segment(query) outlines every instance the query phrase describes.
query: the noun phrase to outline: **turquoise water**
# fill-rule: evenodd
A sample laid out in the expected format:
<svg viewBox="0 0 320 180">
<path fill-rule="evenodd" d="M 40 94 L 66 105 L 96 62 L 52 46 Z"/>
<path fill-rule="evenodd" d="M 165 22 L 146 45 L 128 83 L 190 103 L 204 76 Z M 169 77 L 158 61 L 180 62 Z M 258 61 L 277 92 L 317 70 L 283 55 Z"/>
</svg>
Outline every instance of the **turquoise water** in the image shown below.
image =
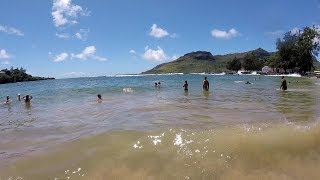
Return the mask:
<svg viewBox="0 0 320 180">
<path fill-rule="evenodd" d="M 110 139 L 117 134 L 116 139 L 124 144 L 114 145 L 114 149 L 110 150 L 110 156 L 126 148 L 140 147 L 137 140 L 141 143 L 150 136 L 158 136 L 164 133 L 169 135 L 167 142 L 176 142 L 177 134 L 189 136 L 188 135 L 197 134 L 197 140 L 205 142 L 211 136 L 219 136 L 218 141 L 231 141 L 227 137 L 236 137 L 253 129 L 254 134 L 248 135 L 248 144 L 252 143 L 250 139 L 256 138 L 256 132 L 264 129 L 268 129 L 262 137 L 269 136 L 269 130 L 273 129 L 275 134 L 286 132 L 293 133 L 296 127 L 306 127 L 310 129 L 317 126 L 320 115 L 319 105 L 320 101 L 319 89 L 320 85 L 318 79 L 287 77 L 289 91 L 284 92 L 279 90 L 280 77 L 259 76 L 217 75 L 206 75 L 210 83 L 210 92 L 202 92 L 202 82 L 205 75 L 149 75 L 145 76 L 129 76 L 63 79 L 0 85 L 0 96 L 4 102 L 7 95 L 11 97 L 12 101 L 10 105 L 0 104 L 0 167 L 19 167 L 19 162 L 30 156 L 38 158 L 38 154 L 47 154 L 44 158 L 51 158 L 50 151 L 61 146 L 65 149 L 70 149 L 69 143 L 82 142 L 77 148 L 86 151 L 90 142 L 98 142 L 97 147 L 113 146 Z M 126 158 L 119 161 L 126 167 L 116 168 L 111 162 L 101 161 L 98 168 L 91 164 L 83 178 L 98 177 L 102 179 L 119 177 L 121 173 L 110 176 L 101 175 L 100 169 L 104 165 L 131 174 L 133 170 L 129 165 L 133 160 L 148 154 L 128 154 L 124 152 L 112 158 L 118 159 L 126 154 Z M 50 172 L 39 170 L 38 175 L 30 175 L 30 171 L 36 170 L 22 165 L 12 172 L 21 173 L 21 177 L 42 178 L 57 176 L 57 172 Z M 157 149 L 168 153 L 155 155 L 163 158 L 178 157 L 179 151 L 171 148 L 176 146 L 173 144 Z M 153 177 L 175 179 L 187 176 L 186 169 L 181 167 L 177 176 L 167 176 L 166 171 L 161 175 L 150 170 Z M 16 100 L 17 93 L 24 95 L 31 94 L 33 98 L 30 106 Z M 159 159 L 150 159 L 146 166 L 151 167 L 158 163 Z M 184 92 L 183 87 L 185 79 L 190 84 L 188 93 Z M 221 170 L 222 174 L 213 176 L 218 179 L 231 174 L 223 174 L 228 171 Z M 58 166 L 51 160 L 46 160 L 47 167 Z M 96 100 L 96 94 L 102 94 L 103 100 L 100 104 Z M 197 178 L 203 177 L 196 169 L 192 169 Z M 161 88 L 155 88 L 153 83 L 161 81 Z M 79 162 L 74 162 L 70 156 L 70 161 L 82 167 L 87 166 Z M 66 152 L 60 152 L 59 157 L 66 159 Z M 105 139 L 109 139 L 104 142 L 99 139 L 102 133 Z M 220 148 L 224 151 L 228 149 L 224 143 Z M 185 161 L 171 163 L 179 166 Z M 98 153 L 91 160 L 103 156 Z M 153 143 L 157 144 L 157 138 L 151 138 Z M 318 152 L 318 146 L 312 146 L 314 151 Z M 294 140 L 288 137 L 283 143 Z M 136 177 L 144 176 L 146 172 L 142 172 Z M 10 174 L 3 177 L 16 176 L 18 174 Z M 288 126 L 293 127 L 289 130 L 282 130 Z M 221 134 L 210 134 L 215 130 Z M 244 84 L 248 80 L 253 84 Z M 201 164 L 205 167 L 213 165 L 209 163 L 209 165 Z M 197 161 L 202 162 L 200 156 Z M 314 131 L 310 130 L 311 137 Z M 200 148 L 196 146 L 193 151 Z M 164 145 L 165 138 L 161 141 Z M 93 138 L 88 142 L 87 138 Z M 245 147 L 251 146 L 245 143 Z M 84 155 L 80 153 L 76 157 Z M 256 143 L 254 147 L 260 145 Z M 189 173 L 188 177 L 192 177 Z"/>
</svg>

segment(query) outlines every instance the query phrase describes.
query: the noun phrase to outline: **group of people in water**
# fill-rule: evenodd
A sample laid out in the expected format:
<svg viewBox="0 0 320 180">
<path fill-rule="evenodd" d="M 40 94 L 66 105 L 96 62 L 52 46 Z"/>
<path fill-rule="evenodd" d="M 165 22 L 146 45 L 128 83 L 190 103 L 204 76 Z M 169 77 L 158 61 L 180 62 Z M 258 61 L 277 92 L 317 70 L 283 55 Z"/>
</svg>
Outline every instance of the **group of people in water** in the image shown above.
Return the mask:
<svg viewBox="0 0 320 180">
<path fill-rule="evenodd" d="M 159 80 L 158 84 L 156 81 L 155 86 L 155 88 L 160 88 L 161 86 L 161 82 Z"/>
<path fill-rule="evenodd" d="M 209 80 L 208 82 L 207 77 L 205 77 L 203 81 L 203 90 L 205 91 L 209 91 Z M 285 91 L 286 89 L 287 91 L 287 83 L 285 78 L 284 77 L 283 75 L 282 77 L 282 81 L 280 87 L 280 89 Z M 187 91 L 188 91 L 188 83 L 186 80 L 183 86 L 184 90 Z M 245 84 L 252 84 L 248 81 L 247 80 Z"/>
<path fill-rule="evenodd" d="M 209 84 L 209 80 L 208 82 L 207 77 L 205 77 L 203 81 L 203 90 L 205 91 L 209 91 L 209 86 L 210 88 Z M 188 83 L 186 80 L 183 86 L 184 90 L 184 91 L 188 91 Z"/>
<path fill-rule="evenodd" d="M 19 101 L 23 100 L 25 103 L 29 103 L 31 102 L 32 96 L 30 95 L 26 95 L 21 98 L 21 96 L 19 93 L 17 96 L 17 100 Z M 203 90 L 205 91 L 209 91 L 210 85 L 208 80 L 207 77 L 204 77 L 203 84 Z M 287 82 L 283 75 L 282 77 L 282 81 L 281 82 L 280 89 L 284 91 L 287 90 Z M 186 80 L 183 86 L 184 90 L 184 91 L 188 91 L 188 83 Z M 102 102 L 103 99 L 101 94 L 98 94 L 97 96 L 97 100 L 98 102 Z M 7 96 L 6 99 L 5 104 L 10 104 L 11 102 L 10 96 Z M 157 84 L 157 81 L 155 84 L 155 88 L 160 88 L 161 86 L 161 84 L 160 80 Z M 245 84 L 251 84 L 248 80 Z"/>
<path fill-rule="evenodd" d="M 203 91 L 209 91 L 210 85 L 208 80 L 207 77 L 204 77 L 203 84 Z M 282 81 L 281 82 L 280 89 L 284 91 L 287 90 L 287 82 L 283 75 L 282 77 Z M 188 81 L 185 81 L 184 85 L 183 86 L 185 92 L 189 91 L 188 90 Z M 98 102 L 102 102 L 103 99 L 102 98 L 101 94 L 98 94 L 97 96 L 97 100 Z M 161 87 L 161 83 L 160 81 L 155 83 L 155 88 L 159 88 Z M 245 84 L 252 84 L 248 81 L 246 81 Z"/>
<path fill-rule="evenodd" d="M 19 94 L 17 94 L 17 99 L 18 101 L 22 101 L 22 100 L 26 103 L 30 103 L 32 98 L 32 96 L 30 95 L 26 95 L 21 98 L 21 95 Z M 10 104 L 12 101 L 10 97 L 11 96 L 6 96 L 6 101 L 3 103 L 8 104 Z"/>
</svg>

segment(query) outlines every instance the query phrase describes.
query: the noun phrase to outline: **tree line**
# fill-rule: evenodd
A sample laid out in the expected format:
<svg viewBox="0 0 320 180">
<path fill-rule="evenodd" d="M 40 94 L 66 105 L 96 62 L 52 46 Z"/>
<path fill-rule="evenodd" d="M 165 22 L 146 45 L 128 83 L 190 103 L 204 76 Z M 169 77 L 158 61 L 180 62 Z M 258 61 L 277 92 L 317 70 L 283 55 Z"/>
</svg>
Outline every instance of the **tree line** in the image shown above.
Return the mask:
<svg viewBox="0 0 320 180">
<path fill-rule="evenodd" d="M 26 69 L 25 69 L 21 67 L 20 69 L 18 68 L 13 69 L 13 67 L 10 68 L 12 69 L 4 69 L 0 71 L 0 84 L 11 83 L 27 81 L 33 81 L 49 79 L 55 79 L 53 78 L 35 77 L 34 77 L 26 73 Z"/>
<path fill-rule="evenodd" d="M 261 70 L 263 66 L 268 66 L 274 68 L 283 69 L 286 74 L 289 71 L 299 72 L 300 74 L 304 74 L 314 69 L 314 64 L 316 61 L 315 56 L 318 56 L 320 49 L 320 27 L 314 26 L 312 27 L 306 27 L 302 30 L 299 30 L 295 32 L 290 31 L 284 34 L 284 38 L 278 38 L 276 44 L 277 52 L 273 53 L 269 56 L 264 58 L 259 58 L 255 52 L 248 53 L 243 59 L 241 63 L 236 57 L 233 60 L 228 62 L 226 66 L 228 70 L 237 71 L 243 68 L 248 71 L 256 71 Z"/>
</svg>

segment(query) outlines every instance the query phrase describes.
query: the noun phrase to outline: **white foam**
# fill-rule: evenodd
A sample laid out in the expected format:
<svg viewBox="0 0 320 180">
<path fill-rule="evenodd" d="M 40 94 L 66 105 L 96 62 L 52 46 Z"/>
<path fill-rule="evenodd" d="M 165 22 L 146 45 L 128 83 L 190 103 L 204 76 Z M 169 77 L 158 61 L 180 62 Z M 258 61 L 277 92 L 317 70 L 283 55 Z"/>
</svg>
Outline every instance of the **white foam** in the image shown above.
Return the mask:
<svg viewBox="0 0 320 180">
<path fill-rule="evenodd" d="M 233 81 L 236 83 L 243 83 L 245 81 Z"/>
<path fill-rule="evenodd" d="M 163 74 L 155 74 L 158 75 L 183 75 L 185 73 L 165 73 Z"/>
<path fill-rule="evenodd" d="M 131 88 L 123 88 L 123 92 L 126 93 L 131 93 L 135 91 Z"/>
<path fill-rule="evenodd" d="M 205 75 L 207 73 L 204 72 L 202 73 L 191 73 L 189 74 L 200 75 Z"/>
<path fill-rule="evenodd" d="M 239 70 L 237 73 L 239 75 L 261 75 L 259 74 L 255 71 L 254 71 L 250 73 L 247 73 L 249 72 Z"/>
<path fill-rule="evenodd" d="M 220 73 L 212 74 L 207 74 L 210 75 L 216 75 L 217 76 L 226 75 L 226 73 L 224 72 Z"/>
<path fill-rule="evenodd" d="M 283 74 L 269 75 L 265 75 L 268 76 L 276 76 L 276 77 L 280 76 L 293 77 L 303 77 L 299 74 L 295 73 L 291 74 Z"/>
<path fill-rule="evenodd" d="M 154 145 L 158 145 L 156 144 L 161 143 L 161 139 L 156 139 L 152 140 L 154 144 Z"/>
<path fill-rule="evenodd" d="M 144 75 L 140 74 L 130 74 L 132 75 L 128 74 L 129 75 L 125 74 L 120 74 L 122 75 L 115 75 L 112 77 L 135 77 L 146 76 L 148 75 L 146 75 L 142 74 Z"/>
<path fill-rule="evenodd" d="M 174 145 L 181 146 L 183 145 L 182 140 L 181 134 L 176 134 L 175 140 L 174 141 Z"/>
</svg>

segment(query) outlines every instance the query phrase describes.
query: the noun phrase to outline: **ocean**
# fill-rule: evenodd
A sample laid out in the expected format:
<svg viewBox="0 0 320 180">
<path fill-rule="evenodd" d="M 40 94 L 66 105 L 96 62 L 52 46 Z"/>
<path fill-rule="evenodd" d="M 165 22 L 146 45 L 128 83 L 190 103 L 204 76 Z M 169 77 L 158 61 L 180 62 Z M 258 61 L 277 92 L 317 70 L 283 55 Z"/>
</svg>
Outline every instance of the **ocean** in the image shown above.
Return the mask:
<svg viewBox="0 0 320 180">
<path fill-rule="evenodd" d="M 281 77 L 256 75 L 166 74 L 168 75 L 121 75 L 117 76 L 48 80 L 0 85 L 0 172 L 0 180 L 7 179 L 119 179 L 265 179 L 320 179 L 320 109 L 320 80 L 303 77 L 286 77 L 288 84 L 288 91 L 279 90 Z M 33 98 L 30 105 L 17 100 L 17 93 L 23 95 L 30 94 Z M 210 92 L 202 92 L 202 81 L 206 75 L 210 83 Z M 184 92 L 183 86 L 185 80 L 189 81 L 189 92 Z M 3 103 L 8 94 L 12 101 L 9 105 Z M 103 102 L 97 102 L 97 94 L 102 94 Z M 154 82 L 161 82 L 161 88 L 154 88 Z M 248 80 L 252 84 L 245 84 Z"/>
</svg>

